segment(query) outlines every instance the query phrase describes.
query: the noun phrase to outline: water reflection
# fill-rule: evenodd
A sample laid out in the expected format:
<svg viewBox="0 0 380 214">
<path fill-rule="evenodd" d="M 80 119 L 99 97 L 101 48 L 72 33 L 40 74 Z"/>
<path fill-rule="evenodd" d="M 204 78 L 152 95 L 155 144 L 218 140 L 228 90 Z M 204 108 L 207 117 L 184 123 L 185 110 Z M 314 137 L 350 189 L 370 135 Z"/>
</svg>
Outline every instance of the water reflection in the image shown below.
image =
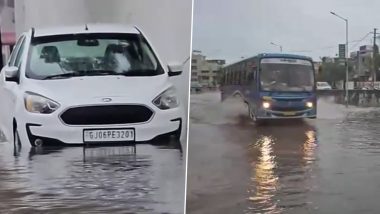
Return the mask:
<svg viewBox="0 0 380 214">
<path fill-rule="evenodd" d="M 315 151 L 317 146 L 316 131 L 312 130 L 310 130 L 305 132 L 305 134 L 307 138 L 304 144 L 303 145 L 303 155 L 304 153 L 303 160 L 305 161 L 305 165 L 307 166 L 311 164 L 316 160 L 315 155 Z"/>
<path fill-rule="evenodd" d="M 290 210 L 296 207 L 307 206 L 308 202 L 304 194 L 311 189 L 308 183 L 309 175 L 309 171 L 312 167 L 316 159 L 315 155 L 315 151 L 317 147 L 317 135 L 314 127 L 305 123 L 301 124 L 294 124 L 278 125 L 259 128 L 254 134 L 254 141 L 250 147 L 250 152 L 252 159 L 251 165 L 252 167 L 251 188 L 249 194 L 250 207 L 248 208 L 248 212 L 257 213 L 280 213 L 286 210 Z"/>
<path fill-rule="evenodd" d="M 255 170 L 255 174 L 252 180 L 255 184 L 255 191 L 253 191 L 253 195 L 248 199 L 253 202 L 256 208 L 262 211 L 272 211 L 277 210 L 277 203 L 272 199 L 275 195 L 278 183 L 278 177 L 273 170 L 276 168 L 275 156 L 273 154 L 273 149 L 272 145 L 274 141 L 272 137 L 267 136 L 263 136 L 253 145 L 259 152 L 258 160 L 257 163 L 253 163 L 252 166 Z"/>
<path fill-rule="evenodd" d="M 180 150 L 170 146 L 139 145 L 104 147 L 70 147 L 22 148 L 15 158 L 10 152 L 14 148 L 11 143 L 0 143 L 0 166 L 0 170 L 4 173 L 0 173 L 0 195 L 6 192 L 11 192 L 3 202 L 0 208 L 9 212 L 42 213 L 123 213 L 127 211 L 133 213 L 180 213 L 183 209 L 183 199 L 178 195 L 184 195 L 184 176 L 182 154 Z M 167 189 L 172 189 L 168 193 Z"/>
</svg>

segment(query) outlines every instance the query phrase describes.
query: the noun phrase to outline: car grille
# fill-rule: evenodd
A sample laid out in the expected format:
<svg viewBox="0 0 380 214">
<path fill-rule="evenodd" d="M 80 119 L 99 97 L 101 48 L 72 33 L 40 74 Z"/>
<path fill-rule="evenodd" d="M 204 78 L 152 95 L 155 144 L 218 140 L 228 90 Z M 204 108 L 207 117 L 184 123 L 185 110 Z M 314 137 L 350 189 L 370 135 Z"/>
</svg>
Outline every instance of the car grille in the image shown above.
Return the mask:
<svg viewBox="0 0 380 214">
<path fill-rule="evenodd" d="M 273 106 L 271 109 L 271 110 L 276 111 L 302 111 L 307 109 L 307 107 L 305 106 Z"/>
<path fill-rule="evenodd" d="M 104 105 L 102 106 L 89 106 L 75 107 L 68 109 L 64 112 L 60 116 L 62 120 L 65 124 L 72 125 L 101 125 L 118 124 L 122 124 L 141 123 L 146 122 L 150 120 L 154 113 L 151 109 L 145 106 L 139 105 Z"/>
<path fill-rule="evenodd" d="M 287 115 L 280 113 L 271 113 L 275 116 L 280 117 L 294 117 L 301 116 L 305 113 L 297 113 L 293 115 Z"/>
</svg>

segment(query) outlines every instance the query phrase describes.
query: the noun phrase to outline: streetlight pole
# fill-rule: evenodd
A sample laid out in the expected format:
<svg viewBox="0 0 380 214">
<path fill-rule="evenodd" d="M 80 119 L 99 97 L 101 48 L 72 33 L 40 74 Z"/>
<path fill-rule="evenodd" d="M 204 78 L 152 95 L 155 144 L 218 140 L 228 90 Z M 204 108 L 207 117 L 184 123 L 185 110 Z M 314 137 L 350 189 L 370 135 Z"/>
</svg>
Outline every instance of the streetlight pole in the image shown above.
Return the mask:
<svg viewBox="0 0 380 214">
<path fill-rule="evenodd" d="M 345 76 L 345 103 L 347 108 L 348 106 L 348 19 L 345 18 L 339 15 L 334 12 L 331 11 L 330 13 L 335 16 L 345 21 L 346 25 L 346 45 L 345 52 L 345 68 L 346 72 Z"/>
<path fill-rule="evenodd" d="M 280 52 L 282 52 L 282 46 L 272 42 L 269 44 L 275 45 L 273 46 L 278 46 L 280 48 Z"/>
</svg>

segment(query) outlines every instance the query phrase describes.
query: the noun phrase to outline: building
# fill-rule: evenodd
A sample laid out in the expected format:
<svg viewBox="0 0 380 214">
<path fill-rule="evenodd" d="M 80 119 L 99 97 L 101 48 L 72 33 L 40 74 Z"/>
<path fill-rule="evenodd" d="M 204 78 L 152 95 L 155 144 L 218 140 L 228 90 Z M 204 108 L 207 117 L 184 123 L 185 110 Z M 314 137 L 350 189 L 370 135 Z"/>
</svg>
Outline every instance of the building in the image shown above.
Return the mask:
<svg viewBox="0 0 380 214">
<path fill-rule="evenodd" d="M 192 55 L 191 72 L 191 83 L 199 83 L 199 74 L 200 74 L 204 64 L 206 60 L 206 57 L 199 51 L 193 51 Z"/>
<path fill-rule="evenodd" d="M 15 27 L 15 13 L 14 9 L 15 0 L 0 0 L 0 11 L 1 33 L 1 40 L 2 48 L 3 62 L 5 63 L 9 57 L 10 55 L 11 50 L 12 50 L 15 43 L 16 38 Z"/>
<path fill-rule="evenodd" d="M 371 66 L 373 51 L 373 46 L 371 45 L 365 45 L 360 47 L 358 51 L 351 52 L 350 56 L 350 60 L 353 65 L 354 75 L 355 79 L 363 80 L 364 81 L 369 79 L 371 75 L 372 65 Z"/>
<path fill-rule="evenodd" d="M 208 87 L 213 88 L 218 86 L 219 84 L 220 75 L 219 72 L 221 68 L 225 65 L 226 61 L 221 59 L 206 59 L 206 56 L 203 55 L 201 51 L 193 51 L 192 58 L 191 75 L 191 80 L 192 84 L 198 84 L 198 83 L 203 87 Z"/>
</svg>

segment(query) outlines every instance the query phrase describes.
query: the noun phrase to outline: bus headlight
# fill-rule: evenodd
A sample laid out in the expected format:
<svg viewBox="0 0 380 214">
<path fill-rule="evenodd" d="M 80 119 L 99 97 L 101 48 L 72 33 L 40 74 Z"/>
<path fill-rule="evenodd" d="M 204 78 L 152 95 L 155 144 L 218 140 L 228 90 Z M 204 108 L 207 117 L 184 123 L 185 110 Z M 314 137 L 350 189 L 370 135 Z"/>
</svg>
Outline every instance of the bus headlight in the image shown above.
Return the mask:
<svg viewBox="0 0 380 214">
<path fill-rule="evenodd" d="M 270 107 L 270 103 L 266 101 L 265 100 L 262 104 L 262 105 L 264 109 L 269 109 Z"/>
<path fill-rule="evenodd" d="M 313 108 L 313 102 L 306 102 L 306 106 L 309 108 Z"/>
</svg>

